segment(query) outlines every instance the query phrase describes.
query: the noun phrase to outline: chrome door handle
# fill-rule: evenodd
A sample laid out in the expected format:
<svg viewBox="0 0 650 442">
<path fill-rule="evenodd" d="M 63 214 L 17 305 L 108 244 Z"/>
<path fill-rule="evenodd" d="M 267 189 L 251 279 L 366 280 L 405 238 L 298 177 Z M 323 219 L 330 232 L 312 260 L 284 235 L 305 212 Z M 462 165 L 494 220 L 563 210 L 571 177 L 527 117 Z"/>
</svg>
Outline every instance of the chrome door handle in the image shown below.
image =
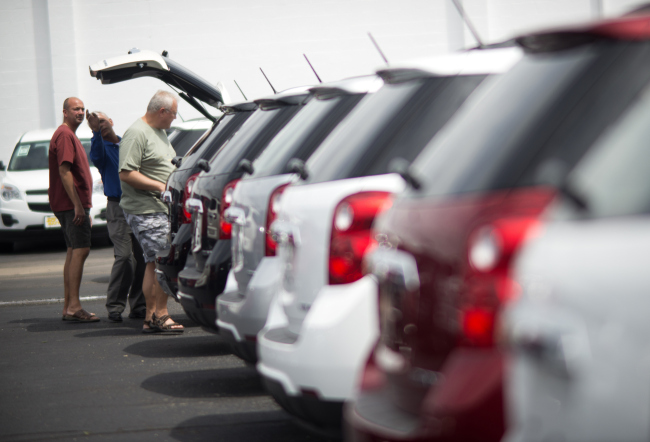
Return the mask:
<svg viewBox="0 0 650 442">
<path fill-rule="evenodd" d="M 367 262 L 371 271 L 378 279 L 380 283 L 388 282 L 397 285 L 399 289 L 410 291 L 416 290 L 420 287 L 420 283 L 417 265 L 414 257 L 409 253 L 400 250 L 380 248 L 366 256 Z"/>
<path fill-rule="evenodd" d="M 272 237 L 278 244 L 289 243 L 295 245 L 299 245 L 300 241 L 299 229 L 294 225 L 288 222 L 280 220 L 275 220 L 270 227 L 270 232 Z"/>
<path fill-rule="evenodd" d="M 203 212 L 203 207 L 202 202 L 200 199 L 194 198 L 190 198 L 186 200 L 185 204 L 185 208 L 188 212 L 193 213 L 197 213 L 202 214 Z"/>
<path fill-rule="evenodd" d="M 236 224 L 240 226 L 245 226 L 245 214 L 244 210 L 238 207 L 229 207 L 224 213 L 226 221 L 232 224 Z"/>
<path fill-rule="evenodd" d="M 172 203 L 172 194 L 169 190 L 167 190 L 163 192 L 162 191 L 161 198 L 164 203 Z"/>
</svg>

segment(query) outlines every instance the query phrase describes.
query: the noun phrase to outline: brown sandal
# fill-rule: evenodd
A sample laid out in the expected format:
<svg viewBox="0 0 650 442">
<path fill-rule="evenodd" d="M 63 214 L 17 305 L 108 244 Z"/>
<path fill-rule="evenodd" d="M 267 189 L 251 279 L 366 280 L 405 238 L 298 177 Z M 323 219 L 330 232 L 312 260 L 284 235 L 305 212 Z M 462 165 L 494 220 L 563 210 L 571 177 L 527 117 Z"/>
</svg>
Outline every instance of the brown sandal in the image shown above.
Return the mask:
<svg viewBox="0 0 650 442">
<path fill-rule="evenodd" d="M 83 309 L 80 309 L 72 315 L 67 315 L 63 316 L 63 320 L 73 322 L 99 322 L 100 318 L 95 315 L 88 312 Z"/>
<path fill-rule="evenodd" d="M 184 328 L 173 328 L 178 326 L 183 327 L 182 324 L 177 323 L 173 321 L 173 322 L 169 324 L 165 324 L 166 321 L 172 318 L 168 315 L 164 315 L 159 318 L 155 318 L 153 322 L 153 327 L 157 327 L 158 331 L 164 334 L 173 334 L 182 333 L 184 330 Z"/>
</svg>

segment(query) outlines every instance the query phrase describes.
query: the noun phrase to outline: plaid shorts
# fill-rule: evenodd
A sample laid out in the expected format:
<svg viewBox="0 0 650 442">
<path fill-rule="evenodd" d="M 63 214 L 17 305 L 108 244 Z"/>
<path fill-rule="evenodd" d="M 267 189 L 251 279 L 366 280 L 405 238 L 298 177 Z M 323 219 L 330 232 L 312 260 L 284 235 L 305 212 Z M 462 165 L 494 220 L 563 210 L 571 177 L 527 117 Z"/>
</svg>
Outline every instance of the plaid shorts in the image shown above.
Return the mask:
<svg viewBox="0 0 650 442">
<path fill-rule="evenodd" d="M 143 249 L 145 261 L 147 263 L 155 261 L 156 253 L 168 246 L 168 236 L 170 229 L 168 215 L 165 213 L 157 213 L 137 215 L 124 212 L 125 217 L 127 222 L 130 226 L 134 235 Z"/>
</svg>

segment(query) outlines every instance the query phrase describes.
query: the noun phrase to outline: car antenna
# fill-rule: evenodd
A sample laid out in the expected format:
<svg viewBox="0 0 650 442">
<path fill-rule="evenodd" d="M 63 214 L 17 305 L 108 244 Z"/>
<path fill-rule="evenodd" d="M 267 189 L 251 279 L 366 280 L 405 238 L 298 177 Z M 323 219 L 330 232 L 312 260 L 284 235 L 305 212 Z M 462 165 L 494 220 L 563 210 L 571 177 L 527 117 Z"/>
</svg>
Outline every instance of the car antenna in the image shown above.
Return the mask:
<svg viewBox="0 0 650 442">
<path fill-rule="evenodd" d="M 236 81 L 235 79 L 234 81 L 240 92 L 243 96 L 245 100 L 249 100 L 247 98 L 240 87 Z"/>
<path fill-rule="evenodd" d="M 312 65 L 306 55 L 306 54 L 303 53 L 303 55 L 310 67 L 314 73 L 320 84 L 321 83 L 322 85 L 322 81 L 321 79 Z"/>
<path fill-rule="evenodd" d="M 459 0 L 452 0 L 453 3 L 470 31 L 473 35 L 475 39 L 478 43 L 478 48 L 480 49 L 485 47 L 484 43 L 479 36 L 475 28 L 469 19 L 466 13 Z"/>
<path fill-rule="evenodd" d="M 261 67 L 259 68 L 262 73 L 272 89 L 275 95 L 277 92 L 264 72 Z"/>
<path fill-rule="evenodd" d="M 368 35 L 374 45 L 378 51 L 384 61 L 385 61 L 386 65 L 389 65 L 389 63 L 387 59 L 379 46 L 375 40 L 370 32 L 368 32 Z"/>
</svg>

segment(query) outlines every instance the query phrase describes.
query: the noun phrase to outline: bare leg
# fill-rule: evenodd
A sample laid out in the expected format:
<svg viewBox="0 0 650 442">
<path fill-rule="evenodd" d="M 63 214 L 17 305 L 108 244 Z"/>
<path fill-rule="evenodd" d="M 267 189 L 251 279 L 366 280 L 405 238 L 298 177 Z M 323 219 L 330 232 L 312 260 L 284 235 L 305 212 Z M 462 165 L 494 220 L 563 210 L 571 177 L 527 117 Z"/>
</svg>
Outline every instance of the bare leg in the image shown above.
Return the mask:
<svg viewBox="0 0 650 442">
<path fill-rule="evenodd" d="M 68 311 L 69 303 L 70 299 L 69 284 L 70 284 L 69 279 L 69 272 L 70 262 L 72 258 L 72 248 L 67 248 L 66 258 L 63 271 L 64 287 L 64 303 L 62 315 L 66 315 Z"/>
<path fill-rule="evenodd" d="M 68 315 L 72 315 L 82 308 L 80 303 L 79 294 L 81 281 L 83 273 L 83 269 L 85 261 L 89 254 L 89 248 L 79 248 L 75 249 L 71 249 L 67 256 L 71 255 L 69 263 L 66 256 L 67 276 L 68 280 L 67 289 L 68 294 L 67 313 Z M 64 286 L 65 284 L 65 275 L 64 277 Z"/>
<path fill-rule="evenodd" d="M 155 276 L 155 262 L 148 262 L 146 266 L 142 285 L 142 289 L 145 297 L 146 311 L 145 321 L 149 321 L 152 319 L 152 315 L 156 313 L 160 315 L 156 308 L 157 303 L 154 285 L 158 285 Z M 146 324 L 143 328 L 149 328 Z"/>
<path fill-rule="evenodd" d="M 147 306 L 147 311 L 146 320 L 150 320 L 154 312 L 158 318 L 169 314 L 167 309 L 168 296 L 159 284 L 155 276 L 155 263 L 150 261 L 146 266 L 143 284 L 143 289 Z M 179 330 L 183 330 L 183 326 L 179 324 L 172 328 Z M 167 324 L 173 324 L 174 322 L 171 318 L 164 322 Z M 147 328 L 146 324 L 143 328 Z"/>
</svg>

